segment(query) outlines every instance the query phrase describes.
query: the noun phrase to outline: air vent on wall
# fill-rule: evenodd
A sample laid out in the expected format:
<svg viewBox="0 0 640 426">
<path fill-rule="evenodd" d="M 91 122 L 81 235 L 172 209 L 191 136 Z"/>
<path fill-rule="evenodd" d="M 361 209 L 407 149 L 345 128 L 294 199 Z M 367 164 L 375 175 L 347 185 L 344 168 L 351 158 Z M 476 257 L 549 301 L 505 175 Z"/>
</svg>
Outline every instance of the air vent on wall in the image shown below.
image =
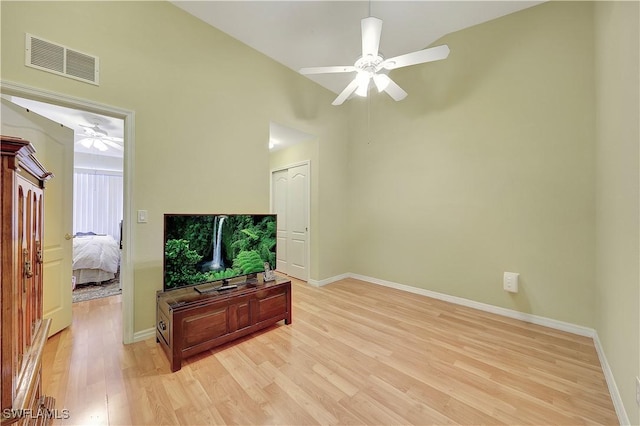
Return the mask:
<svg viewBox="0 0 640 426">
<path fill-rule="evenodd" d="M 61 45 L 38 38 L 30 34 L 26 34 L 25 59 L 25 65 L 67 77 L 97 85 L 99 84 L 99 58 L 95 56 L 90 55 L 73 50 Z"/>
</svg>

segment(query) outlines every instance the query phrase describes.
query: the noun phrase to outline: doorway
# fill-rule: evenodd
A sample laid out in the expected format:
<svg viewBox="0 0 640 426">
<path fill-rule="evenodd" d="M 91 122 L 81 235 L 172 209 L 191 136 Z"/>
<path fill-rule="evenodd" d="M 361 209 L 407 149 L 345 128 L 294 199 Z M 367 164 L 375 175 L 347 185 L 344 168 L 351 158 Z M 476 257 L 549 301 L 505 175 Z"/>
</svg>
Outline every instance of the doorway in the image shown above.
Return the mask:
<svg viewBox="0 0 640 426">
<path fill-rule="evenodd" d="M 8 97 L 11 102 L 73 131 L 73 173 L 72 282 L 71 286 L 73 303 L 121 294 L 119 275 L 122 244 L 123 186 L 124 120 L 90 112 L 12 96 Z"/>
<path fill-rule="evenodd" d="M 121 238 L 122 242 L 122 249 L 120 263 L 120 286 L 122 290 L 122 311 L 123 343 L 130 343 L 134 342 L 133 321 L 133 273 L 131 255 L 131 250 L 133 242 L 131 227 L 133 217 L 131 203 L 132 174 L 131 167 L 134 149 L 134 111 L 127 110 L 100 104 L 87 100 L 76 98 L 53 92 L 37 89 L 20 84 L 2 81 L 0 90 L 3 95 L 14 96 L 27 99 L 90 112 L 120 119 L 124 121 L 123 148 L 123 169 L 122 174 L 123 214 Z"/>
</svg>

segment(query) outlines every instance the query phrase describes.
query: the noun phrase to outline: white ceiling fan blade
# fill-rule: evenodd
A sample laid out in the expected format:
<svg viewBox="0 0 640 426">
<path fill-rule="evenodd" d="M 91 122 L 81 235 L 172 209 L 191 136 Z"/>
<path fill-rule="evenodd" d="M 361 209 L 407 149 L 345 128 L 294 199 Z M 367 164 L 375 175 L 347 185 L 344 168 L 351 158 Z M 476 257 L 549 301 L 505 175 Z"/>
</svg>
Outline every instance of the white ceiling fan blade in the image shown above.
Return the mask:
<svg viewBox="0 0 640 426">
<path fill-rule="evenodd" d="M 86 148 L 90 148 L 93 144 L 93 138 L 84 138 L 79 140 L 75 143 L 79 143 Z"/>
<path fill-rule="evenodd" d="M 313 67 L 301 68 L 299 72 L 304 75 L 310 74 L 333 73 L 337 73 L 352 72 L 357 70 L 354 66 L 326 66 L 324 67 Z"/>
<path fill-rule="evenodd" d="M 115 149 L 122 151 L 124 150 L 123 146 L 120 145 L 110 140 L 106 139 L 102 139 L 102 142 L 106 145 Z"/>
<path fill-rule="evenodd" d="M 380 41 L 382 25 L 382 20 L 374 17 L 363 18 L 361 22 L 362 38 L 362 56 L 365 57 L 369 55 L 373 56 L 374 58 L 378 56 L 379 45 Z"/>
<path fill-rule="evenodd" d="M 383 61 L 380 67 L 385 69 L 392 70 L 397 68 L 409 66 L 422 63 L 440 60 L 447 58 L 449 54 L 450 50 L 447 45 L 443 45 L 425 49 L 419 51 L 413 52 L 387 59 L 388 60 Z"/>
<path fill-rule="evenodd" d="M 95 139 L 93 143 L 93 146 L 100 151 L 103 152 L 109 149 L 108 148 L 100 139 Z"/>
<path fill-rule="evenodd" d="M 332 103 L 332 105 L 337 106 L 342 104 L 357 88 L 359 83 L 357 79 L 354 78 L 350 84 L 346 87 Z"/>
<path fill-rule="evenodd" d="M 391 81 L 390 77 L 387 85 L 384 89 L 385 92 L 396 101 L 399 101 L 403 99 L 407 96 L 407 92 L 405 91 L 392 80 Z"/>
</svg>

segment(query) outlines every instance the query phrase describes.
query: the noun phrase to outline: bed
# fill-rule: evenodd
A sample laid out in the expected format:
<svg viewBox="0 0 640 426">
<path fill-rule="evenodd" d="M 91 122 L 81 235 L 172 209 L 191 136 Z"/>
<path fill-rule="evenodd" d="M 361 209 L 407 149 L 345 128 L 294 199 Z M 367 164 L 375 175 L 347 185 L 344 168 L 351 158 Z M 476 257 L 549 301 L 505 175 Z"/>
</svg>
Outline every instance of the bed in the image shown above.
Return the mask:
<svg viewBox="0 0 640 426">
<path fill-rule="evenodd" d="M 97 235 L 93 233 L 77 233 L 73 239 L 73 263 L 72 267 L 74 280 L 74 285 L 90 283 L 98 283 L 114 279 L 119 269 L 120 257 L 120 253 L 119 246 L 115 239 L 109 235 Z"/>
</svg>

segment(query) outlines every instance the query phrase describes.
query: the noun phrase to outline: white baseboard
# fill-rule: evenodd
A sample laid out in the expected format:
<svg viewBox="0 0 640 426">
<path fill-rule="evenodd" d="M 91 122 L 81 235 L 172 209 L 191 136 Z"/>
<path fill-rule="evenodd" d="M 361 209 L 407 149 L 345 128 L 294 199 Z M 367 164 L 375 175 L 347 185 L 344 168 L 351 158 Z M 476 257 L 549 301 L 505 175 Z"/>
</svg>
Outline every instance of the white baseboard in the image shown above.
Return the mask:
<svg viewBox="0 0 640 426">
<path fill-rule="evenodd" d="M 133 342 L 139 342 L 155 336 L 155 329 L 154 327 L 136 332 L 134 332 L 133 337 Z"/>
<path fill-rule="evenodd" d="M 587 337 L 593 337 L 595 334 L 595 330 L 587 327 L 526 313 L 479 302 L 415 287 L 378 279 L 357 274 L 345 274 L 352 278 L 360 280 L 417 294 L 480 310 L 523 321 Z"/>
<path fill-rule="evenodd" d="M 597 331 L 594 336 L 594 343 L 602 368 L 612 400 L 620 425 L 630 425 L 630 421 L 627 414 L 620 394 L 612 372 L 609 364 L 604 353 L 604 350 L 599 339 Z"/>
<path fill-rule="evenodd" d="M 338 281 L 344 279 L 349 278 L 353 275 L 352 274 L 346 273 L 347 274 L 343 274 L 332 277 L 322 280 L 315 280 L 309 279 L 307 283 L 315 287 L 319 287 Z"/>
<path fill-rule="evenodd" d="M 629 425 L 630 422 L 612 372 L 607 360 L 596 331 L 591 328 L 549 318 L 517 311 L 446 294 L 375 278 L 353 273 L 346 273 L 309 284 L 317 286 L 329 284 L 347 278 L 351 278 L 412 293 L 421 295 L 463 306 L 469 307 L 503 316 L 508 317 L 578 335 L 592 338 L 597 352 L 618 419 L 621 425 Z"/>
</svg>

